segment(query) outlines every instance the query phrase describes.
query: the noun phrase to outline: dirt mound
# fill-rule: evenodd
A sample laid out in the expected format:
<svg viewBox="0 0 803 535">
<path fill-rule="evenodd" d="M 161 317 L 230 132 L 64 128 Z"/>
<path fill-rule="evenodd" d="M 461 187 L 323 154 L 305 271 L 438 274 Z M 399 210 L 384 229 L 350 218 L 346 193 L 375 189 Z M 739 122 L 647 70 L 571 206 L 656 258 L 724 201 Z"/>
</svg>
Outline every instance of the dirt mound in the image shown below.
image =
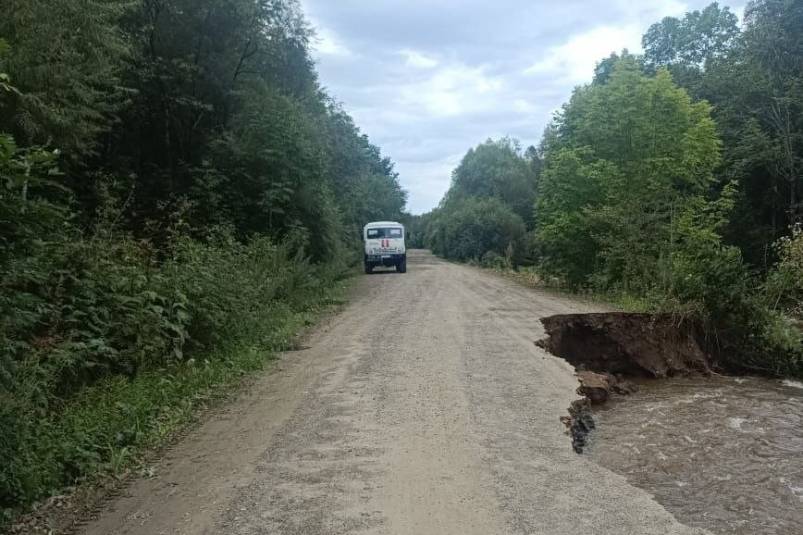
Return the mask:
<svg viewBox="0 0 803 535">
<path fill-rule="evenodd" d="M 539 346 L 564 359 L 580 370 L 635 377 L 650 377 L 659 378 L 696 372 L 709 373 L 709 358 L 698 343 L 695 328 L 690 325 L 678 325 L 673 316 L 629 313 L 596 313 L 559 315 L 541 319 L 549 338 L 536 342 Z"/>
<path fill-rule="evenodd" d="M 577 393 L 582 395 L 588 399 L 592 404 L 604 403 L 613 394 L 628 395 L 636 391 L 637 387 L 622 377 L 609 374 L 603 374 L 587 371 L 579 371 L 577 377 L 581 386 L 577 389 Z"/>
</svg>

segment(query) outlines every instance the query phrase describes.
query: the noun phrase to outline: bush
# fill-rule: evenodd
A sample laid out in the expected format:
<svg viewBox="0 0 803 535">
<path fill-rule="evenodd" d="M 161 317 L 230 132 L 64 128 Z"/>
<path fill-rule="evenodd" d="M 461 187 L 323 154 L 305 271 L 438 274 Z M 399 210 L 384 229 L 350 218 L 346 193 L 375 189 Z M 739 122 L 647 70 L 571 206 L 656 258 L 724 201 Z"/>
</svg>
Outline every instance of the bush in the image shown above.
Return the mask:
<svg viewBox="0 0 803 535">
<path fill-rule="evenodd" d="M 0 399 L 0 506 L 7 507 L 32 501 L 106 465 L 124 448 L 142 443 L 163 411 L 170 410 L 152 375 L 168 377 L 203 359 L 213 368 L 202 384 L 192 375 L 184 377 L 198 388 L 210 385 L 226 362 L 209 363 L 209 359 L 234 358 L 226 348 L 243 346 L 274 349 L 288 343 L 289 337 L 283 325 L 329 295 L 328 287 L 343 270 L 311 265 L 287 244 L 276 244 L 263 237 L 246 244 L 235 241 L 227 230 L 219 230 L 207 244 L 179 237 L 171 258 L 157 265 L 148 246 L 119 235 L 110 241 L 80 240 L 50 242 L 45 255 L 10 264 L 3 274 L 4 309 L 14 309 L 21 322 L 4 325 Z M 108 392 L 140 392 L 152 399 L 119 398 Z M 187 402 L 177 378 L 171 402 Z M 25 273 L 37 273 L 37 285 L 24 286 Z M 102 422 L 88 416 L 86 412 L 104 412 Z"/>
<path fill-rule="evenodd" d="M 482 267 L 499 270 L 503 270 L 510 269 L 511 267 L 509 259 L 501 255 L 494 251 L 489 251 L 484 254 L 480 260 L 480 263 Z"/>
<path fill-rule="evenodd" d="M 67 205 L 43 200 L 29 201 L 14 197 L 0 197 L 8 211 L 15 210 L 22 217 L 3 222 L 4 232 L 0 270 L 0 456 L 0 509 L 30 502 L 114 462 L 158 431 L 160 415 L 193 405 L 186 389 L 198 392 L 232 375 L 229 362 L 209 362 L 222 357 L 252 368 L 260 359 L 250 356 L 248 347 L 275 349 L 289 342 L 287 325 L 313 305 L 324 302 L 334 281 L 344 273 L 344 263 L 335 257 L 329 265 L 311 265 L 303 254 L 303 238 L 277 243 L 261 235 L 246 243 L 235 240 L 231 228 L 212 229 L 204 243 L 178 233 L 163 252 L 114 228 L 118 212 L 113 205 L 100 207 L 100 224 L 86 237 L 73 226 Z M 31 163 L 31 154 L 11 148 L 0 162 L 0 177 L 9 181 L 16 162 Z M 186 367 L 203 358 L 208 368 L 202 380 Z M 39 218 L 38 225 L 13 226 L 24 217 Z M 175 384 L 158 386 L 161 378 L 178 375 Z"/>
<path fill-rule="evenodd" d="M 774 245 L 779 258 L 779 262 L 767 277 L 766 290 L 768 305 L 775 310 L 781 310 L 796 318 L 803 319 L 803 231 L 799 227 L 792 230 L 791 236 L 782 238 Z"/>
<path fill-rule="evenodd" d="M 128 239 L 109 242 L 76 238 L 50 240 L 40 254 L 11 261 L 3 271 L 3 316 L 12 320 L 4 322 L 1 334 L 5 382 L 2 397 L 11 401 L 2 404 L 0 421 L 4 427 L 0 431 L 9 440 L 0 444 L 0 455 L 11 461 L 0 469 L 0 504 L 7 506 L 34 498 L 44 490 L 58 487 L 62 474 L 68 478 L 85 463 L 74 459 L 30 459 L 18 465 L 14 462 L 32 455 L 31 445 L 40 440 L 40 424 L 62 408 L 76 392 L 104 377 L 115 375 L 134 377 L 140 368 L 150 368 L 182 360 L 189 319 L 186 298 L 167 284 L 162 273 L 155 269 L 146 248 Z"/>
<path fill-rule="evenodd" d="M 435 253 L 451 259 L 463 261 L 473 260 L 479 261 L 486 255 L 492 253 L 505 259 L 509 264 L 517 265 L 523 253 L 523 241 L 526 230 L 523 220 L 501 201 L 494 198 L 468 198 L 461 201 L 456 201 L 437 213 L 430 223 L 430 245 Z"/>
<path fill-rule="evenodd" d="M 288 232 L 281 243 L 259 234 L 248 241 L 238 241 L 232 227 L 207 228 L 204 241 L 192 238 L 178 223 L 166 233 L 170 238 L 157 249 L 148 239 L 138 239 L 116 227 L 124 212 L 104 186 L 99 187 L 94 227 L 79 229 L 70 193 L 57 182 L 56 152 L 37 148 L 19 148 L 9 135 L 0 135 L 0 459 L 0 511 L 27 504 L 82 477 L 113 465 L 124 465 L 126 456 L 161 430 L 164 417 L 178 421 L 189 413 L 197 394 L 263 362 L 265 353 L 252 348 L 275 349 L 284 346 L 310 307 L 325 302 L 335 280 L 343 275 L 346 265 L 339 244 L 332 245 L 328 264 L 310 264 L 305 255 L 309 234 L 300 228 Z M 192 363 L 204 359 L 204 372 L 196 374 Z"/>
</svg>

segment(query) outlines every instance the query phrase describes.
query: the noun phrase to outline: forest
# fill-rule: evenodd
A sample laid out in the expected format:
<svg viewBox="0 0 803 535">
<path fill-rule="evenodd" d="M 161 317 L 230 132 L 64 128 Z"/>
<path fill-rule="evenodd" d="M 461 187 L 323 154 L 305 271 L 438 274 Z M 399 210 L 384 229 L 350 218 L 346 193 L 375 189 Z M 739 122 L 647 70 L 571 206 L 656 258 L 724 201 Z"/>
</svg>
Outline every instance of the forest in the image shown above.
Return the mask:
<svg viewBox="0 0 803 535">
<path fill-rule="evenodd" d="M 357 258 L 360 230 L 365 221 L 400 218 L 407 200 L 391 161 L 363 134 L 343 108 L 321 87 L 309 49 L 315 36 L 296 0 L 86 0 L 78 2 L 43 0 L 4 0 L 0 25 L 0 459 L 0 524 L 22 506 L 101 471 L 116 473 L 128 467 L 138 448 L 156 444 L 176 430 L 217 386 L 233 382 L 248 370 L 257 369 L 272 351 L 288 347 L 290 337 L 324 305 L 339 300 L 337 288 Z"/>
<path fill-rule="evenodd" d="M 731 369 L 774 375 L 803 375 L 803 113 L 803 3 L 799 0 L 755 0 L 747 3 L 742 24 L 731 10 L 715 3 L 679 18 L 668 17 L 652 25 L 643 36 L 643 54 L 616 53 L 599 61 L 590 84 L 578 87 L 546 129 L 539 146 L 523 149 L 515 139 L 489 140 L 469 150 L 453 174 L 451 186 L 438 208 L 411 221 L 415 242 L 447 258 L 536 274 L 542 284 L 595 294 L 628 309 L 673 313 L 679 322 L 690 321 L 700 325 L 709 348 Z"/>
</svg>

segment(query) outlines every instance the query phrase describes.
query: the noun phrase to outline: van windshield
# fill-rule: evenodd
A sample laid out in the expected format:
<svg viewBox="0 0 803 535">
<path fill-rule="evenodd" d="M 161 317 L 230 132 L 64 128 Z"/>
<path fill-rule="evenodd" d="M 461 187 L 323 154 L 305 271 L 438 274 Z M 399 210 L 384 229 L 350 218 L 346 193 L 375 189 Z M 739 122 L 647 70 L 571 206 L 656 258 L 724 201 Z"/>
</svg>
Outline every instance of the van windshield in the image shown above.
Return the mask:
<svg viewBox="0 0 803 535">
<path fill-rule="evenodd" d="M 372 228 L 367 230 L 367 239 L 401 238 L 403 237 L 403 232 L 401 228 Z"/>
</svg>

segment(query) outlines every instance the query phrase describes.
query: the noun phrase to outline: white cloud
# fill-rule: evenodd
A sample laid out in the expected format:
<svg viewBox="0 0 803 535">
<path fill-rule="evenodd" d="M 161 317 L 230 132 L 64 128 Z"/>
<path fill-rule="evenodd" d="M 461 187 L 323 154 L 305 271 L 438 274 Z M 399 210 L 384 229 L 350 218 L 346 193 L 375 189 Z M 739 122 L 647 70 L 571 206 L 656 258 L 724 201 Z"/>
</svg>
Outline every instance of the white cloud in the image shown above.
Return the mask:
<svg viewBox="0 0 803 535">
<path fill-rule="evenodd" d="M 321 55 L 331 56 L 348 57 L 353 55 L 352 51 L 333 33 L 327 29 L 318 28 L 316 31 L 316 38 L 313 42 L 313 47 L 316 52 Z"/>
<path fill-rule="evenodd" d="M 422 80 L 402 85 L 399 89 L 398 103 L 434 117 L 452 117 L 468 113 L 474 113 L 494 105 L 493 97 L 503 86 L 502 79 L 487 75 L 484 67 L 470 67 L 459 63 L 455 63 L 434 71 L 432 75 Z"/>
<path fill-rule="evenodd" d="M 522 98 L 514 99 L 514 108 L 517 112 L 525 114 L 531 114 L 536 112 L 540 110 L 540 108 L 531 102 L 526 99 Z"/>
<path fill-rule="evenodd" d="M 399 52 L 404 58 L 405 56 L 407 66 L 422 69 L 431 69 L 437 67 L 439 63 L 437 59 L 434 58 L 417 51 L 409 49 L 405 49 Z"/>
<path fill-rule="evenodd" d="M 633 52 L 641 52 L 641 39 L 643 28 L 635 24 L 621 27 L 602 26 L 585 33 L 573 36 L 566 42 L 557 46 L 549 47 L 544 57 L 526 69 L 525 74 L 538 76 L 551 75 L 576 85 L 590 80 L 595 66 L 602 58 L 607 56 L 612 52 L 619 52 L 625 48 Z"/>
<path fill-rule="evenodd" d="M 694 9 L 699 9 L 710 3 L 706 0 L 702 2 L 693 0 L 694 6 L 689 6 L 687 2 L 675 0 L 653 0 L 649 2 L 635 3 L 631 0 L 613 0 L 613 3 L 620 12 L 632 14 L 633 18 L 637 19 L 648 25 L 658 21 L 662 18 L 668 16 L 682 16 L 684 13 Z"/>
</svg>

